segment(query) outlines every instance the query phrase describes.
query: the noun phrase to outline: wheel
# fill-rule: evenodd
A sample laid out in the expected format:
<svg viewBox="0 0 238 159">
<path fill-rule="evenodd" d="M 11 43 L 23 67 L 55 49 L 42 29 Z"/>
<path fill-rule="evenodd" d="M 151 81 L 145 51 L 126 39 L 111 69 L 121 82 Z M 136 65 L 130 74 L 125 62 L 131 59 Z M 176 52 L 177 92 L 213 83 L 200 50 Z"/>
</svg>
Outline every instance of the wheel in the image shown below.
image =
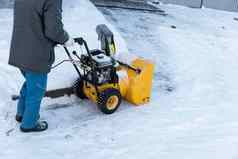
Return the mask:
<svg viewBox="0 0 238 159">
<path fill-rule="evenodd" d="M 86 95 L 84 93 L 83 88 L 84 84 L 83 80 L 79 79 L 74 83 L 73 90 L 74 92 L 77 97 L 81 99 L 87 99 Z"/>
<path fill-rule="evenodd" d="M 119 91 L 119 90 L 112 88 L 108 88 L 110 89 L 107 89 L 100 93 L 99 94 L 97 103 L 100 110 L 105 114 L 111 114 L 115 112 L 117 110 L 121 103 L 121 95 Z"/>
</svg>

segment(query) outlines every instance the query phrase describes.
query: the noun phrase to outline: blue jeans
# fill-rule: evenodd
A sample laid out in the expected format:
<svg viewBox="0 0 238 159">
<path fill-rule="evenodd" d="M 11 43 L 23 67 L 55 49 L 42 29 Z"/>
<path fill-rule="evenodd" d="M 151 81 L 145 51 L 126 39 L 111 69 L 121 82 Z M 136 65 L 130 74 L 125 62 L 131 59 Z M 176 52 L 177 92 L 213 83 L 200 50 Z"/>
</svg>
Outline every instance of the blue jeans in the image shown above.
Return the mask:
<svg viewBox="0 0 238 159">
<path fill-rule="evenodd" d="M 25 79 L 25 81 L 21 89 L 20 94 L 20 98 L 18 102 L 17 109 L 17 115 L 22 116 L 23 118 L 22 122 L 21 127 L 26 129 L 30 129 L 35 127 L 40 116 L 40 114 L 39 116 L 41 102 L 46 90 L 47 84 L 47 73 L 38 73 L 29 71 L 25 71 L 21 70 L 21 72 Z"/>
</svg>

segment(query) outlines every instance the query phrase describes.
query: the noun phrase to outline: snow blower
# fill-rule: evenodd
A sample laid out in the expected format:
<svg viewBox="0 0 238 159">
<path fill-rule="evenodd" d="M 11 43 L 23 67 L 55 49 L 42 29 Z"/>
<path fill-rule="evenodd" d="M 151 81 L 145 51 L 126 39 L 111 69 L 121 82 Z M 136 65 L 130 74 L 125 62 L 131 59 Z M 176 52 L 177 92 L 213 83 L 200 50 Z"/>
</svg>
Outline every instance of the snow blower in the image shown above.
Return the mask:
<svg viewBox="0 0 238 159">
<path fill-rule="evenodd" d="M 131 103 L 135 105 L 141 105 L 150 102 L 154 64 L 148 60 L 146 60 L 139 58 L 133 61 L 131 65 L 129 65 L 115 59 L 114 56 L 116 53 L 116 48 L 114 40 L 113 34 L 106 25 L 102 24 L 97 26 L 96 30 L 98 35 L 99 40 L 101 43 L 101 49 L 91 50 L 89 48 L 86 41 L 82 38 L 75 38 L 75 42 L 81 46 L 83 46 L 88 54 L 82 54 L 79 56 L 76 50 L 71 53 L 65 46 L 64 48 L 70 60 L 65 60 L 54 67 L 57 67 L 64 62 L 68 61 L 72 63 L 79 76 L 75 82 L 72 87 L 48 91 L 46 92 L 45 97 L 55 98 L 60 97 L 66 95 L 71 95 L 73 94 L 82 99 L 89 99 L 98 105 L 98 107 L 103 113 L 108 114 L 112 114 L 117 110 L 121 103 L 122 98 Z M 18 96 L 13 96 L 12 99 L 15 100 L 19 98 Z"/>
</svg>

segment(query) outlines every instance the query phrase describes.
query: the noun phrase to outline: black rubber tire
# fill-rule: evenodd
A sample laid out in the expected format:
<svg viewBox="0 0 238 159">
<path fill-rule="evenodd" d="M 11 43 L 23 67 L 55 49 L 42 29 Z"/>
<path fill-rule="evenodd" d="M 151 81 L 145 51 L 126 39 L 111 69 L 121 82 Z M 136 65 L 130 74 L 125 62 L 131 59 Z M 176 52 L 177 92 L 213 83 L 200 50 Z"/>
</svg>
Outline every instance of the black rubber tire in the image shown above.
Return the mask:
<svg viewBox="0 0 238 159">
<path fill-rule="evenodd" d="M 75 95 L 79 98 L 82 99 L 87 99 L 87 97 L 84 93 L 83 88 L 84 84 L 83 80 L 79 79 L 78 78 L 76 82 L 75 82 L 73 87 Z"/>
<path fill-rule="evenodd" d="M 105 114 L 111 114 L 115 112 L 119 107 L 121 103 L 122 98 L 120 93 L 119 90 L 112 88 L 110 88 L 103 91 L 104 92 L 99 93 L 98 98 L 97 104 L 99 109 Z M 106 105 L 108 101 L 109 98 L 113 96 L 115 96 L 119 99 L 118 100 L 116 107 L 112 109 L 108 109 Z"/>
</svg>

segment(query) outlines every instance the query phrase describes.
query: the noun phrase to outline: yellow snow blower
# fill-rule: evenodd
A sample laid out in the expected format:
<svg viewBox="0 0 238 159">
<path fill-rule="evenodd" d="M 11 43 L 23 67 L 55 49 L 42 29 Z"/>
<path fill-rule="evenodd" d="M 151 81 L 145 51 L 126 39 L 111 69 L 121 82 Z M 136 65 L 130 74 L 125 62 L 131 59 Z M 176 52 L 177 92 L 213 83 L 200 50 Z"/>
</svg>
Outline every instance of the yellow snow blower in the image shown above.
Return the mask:
<svg viewBox="0 0 238 159">
<path fill-rule="evenodd" d="M 67 61 L 71 62 L 76 70 L 79 76 L 78 80 L 74 83 L 72 87 L 48 91 L 46 92 L 45 96 L 47 97 L 56 98 L 61 96 L 74 94 L 78 97 L 82 99 L 89 99 L 98 105 L 98 107 L 103 113 L 108 114 L 112 114 L 117 110 L 121 103 L 122 98 L 131 103 L 135 105 L 141 105 L 150 102 L 151 93 L 154 64 L 148 60 L 138 58 L 129 65 L 115 59 L 113 54 L 116 54 L 116 48 L 113 37 L 113 34 L 106 25 L 98 25 L 96 31 L 97 29 L 98 36 L 101 43 L 101 50 L 89 50 L 88 46 L 86 42 L 83 38 L 75 38 L 75 42 L 81 46 L 83 46 L 88 54 L 82 54 L 79 56 L 76 50 L 71 53 L 65 46 L 64 48 L 69 58 Z M 15 96 L 13 99 L 17 99 Z M 59 65 L 58 63 L 56 67 Z"/>
</svg>

